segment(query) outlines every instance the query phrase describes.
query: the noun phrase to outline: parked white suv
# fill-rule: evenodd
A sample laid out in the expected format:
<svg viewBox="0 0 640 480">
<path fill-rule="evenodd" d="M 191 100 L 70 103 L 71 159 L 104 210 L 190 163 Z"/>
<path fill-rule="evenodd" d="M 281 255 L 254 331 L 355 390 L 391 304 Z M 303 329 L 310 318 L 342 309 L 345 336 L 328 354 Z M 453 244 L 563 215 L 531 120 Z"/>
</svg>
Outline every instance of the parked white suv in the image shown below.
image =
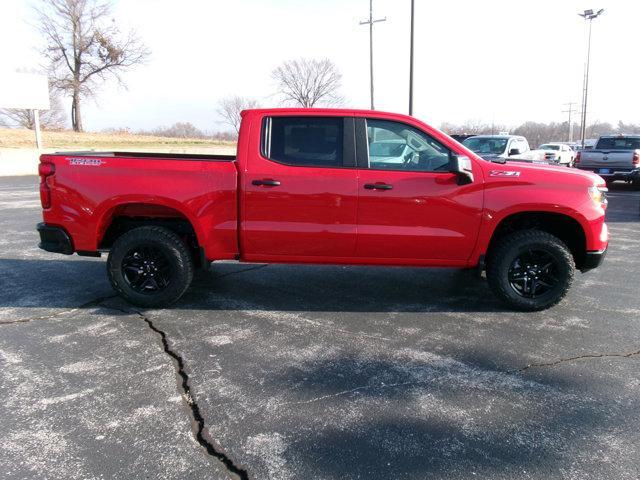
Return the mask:
<svg viewBox="0 0 640 480">
<path fill-rule="evenodd" d="M 539 146 L 538 151 L 544 152 L 545 160 L 551 163 L 555 163 L 568 166 L 572 166 L 575 158 L 575 152 L 568 145 L 560 143 L 555 143 L 547 143 Z"/>
</svg>

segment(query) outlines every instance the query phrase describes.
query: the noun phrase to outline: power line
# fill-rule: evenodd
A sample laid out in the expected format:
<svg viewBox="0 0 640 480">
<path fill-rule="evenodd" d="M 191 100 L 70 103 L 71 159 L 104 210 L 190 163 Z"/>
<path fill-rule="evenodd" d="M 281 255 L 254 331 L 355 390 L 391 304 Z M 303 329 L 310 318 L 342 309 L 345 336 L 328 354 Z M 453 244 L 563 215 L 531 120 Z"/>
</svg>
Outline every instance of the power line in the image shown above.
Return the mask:
<svg viewBox="0 0 640 480">
<path fill-rule="evenodd" d="M 374 90 L 373 55 L 373 24 L 386 21 L 386 17 L 379 19 L 373 19 L 373 0 L 369 0 L 370 5 L 369 14 L 369 19 L 365 21 L 361 21 L 359 25 L 369 25 L 370 41 L 370 106 L 371 110 L 374 110 Z"/>
<path fill-rule="evenodd" d="M 578 104 L 574 102 L 569 102 L 564 104 L 564 105 L 568 107 L 567 110 L 563 110 L 562 113 L 568 113 L 569 132 L 569 136 L 568 141 L 571 142 L 573 141 L 573 130 L 572 115 L 575 111 L 573 107 Z"/>
</svg>

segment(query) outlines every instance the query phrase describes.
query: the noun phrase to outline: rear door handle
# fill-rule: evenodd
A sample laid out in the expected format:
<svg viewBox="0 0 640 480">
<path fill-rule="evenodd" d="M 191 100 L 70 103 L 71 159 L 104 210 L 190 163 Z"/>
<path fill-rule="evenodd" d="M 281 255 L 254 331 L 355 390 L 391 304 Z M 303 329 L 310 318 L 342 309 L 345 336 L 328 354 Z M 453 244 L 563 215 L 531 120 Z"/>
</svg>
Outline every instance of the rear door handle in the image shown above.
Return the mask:
<svg viewBox="0 0 640 480">
<path fill-rule="evenodd" d="M 368 190 L 389 190 L 393 189 L 393 186 L 389 184 L 381 183 L 375 183 L 373 184 L 369 183 L 364 185 L 364 188 Z"/>
<path fill-rule="evenodd" d="M 276 186 L 280 186 L 280 181 L 268 179 L 264 179 L 262 180 L 254 180 L 252 181 L 252 185 L 259 186 L 270 186 L 274 187 Z"/>
</svg>

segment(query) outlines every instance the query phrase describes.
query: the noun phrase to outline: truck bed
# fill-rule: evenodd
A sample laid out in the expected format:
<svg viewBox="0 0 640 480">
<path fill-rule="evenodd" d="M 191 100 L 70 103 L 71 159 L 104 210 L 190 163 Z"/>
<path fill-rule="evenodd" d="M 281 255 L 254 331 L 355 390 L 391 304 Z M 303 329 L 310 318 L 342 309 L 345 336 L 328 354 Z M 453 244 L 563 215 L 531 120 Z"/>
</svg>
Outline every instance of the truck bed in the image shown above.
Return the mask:
<svg viewBox="0 0 640 480">
<path fill-rule="evenodd" d="M 64 226 L 74 242 L 74 251 L 95 252 L 105 248 L 110 236 L 108 230 L 119 217 L 142 219 L 152 217 L 185 219 L 191 224 L 207 258 L 235 258 L 237 251 L 237 198 L 238 180 L 235 156 L 132 152 L 64 152 L 42 155 L 41 162 L 54 164 L 55 172 L 46 182 L 51 194 L 51 207 L 43 210 L 43 220 L 50 225 Z"/>
<path fill-rule="evenodd" d="M 236 161 L 236 155 L 208 154 L 189 154 L 165 152 L 131 152 L 109 151 L 104 152 L 92 151 L 61 151 L 54 154 L 60 156 L 77 156 L 122 158 L 135 159 L 172 159 L 187 160 L 210 161 Z"/>
</svg>

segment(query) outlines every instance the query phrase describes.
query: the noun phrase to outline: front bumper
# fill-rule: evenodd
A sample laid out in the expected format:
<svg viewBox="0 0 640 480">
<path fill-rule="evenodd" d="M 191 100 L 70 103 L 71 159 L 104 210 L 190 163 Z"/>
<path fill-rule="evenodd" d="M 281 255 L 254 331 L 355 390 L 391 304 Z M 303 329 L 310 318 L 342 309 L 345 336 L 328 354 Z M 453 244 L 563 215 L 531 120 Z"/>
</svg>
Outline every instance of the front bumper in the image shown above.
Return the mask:
<svg viewBox="0 0 640 480">
<path fill-rule="evenodd" d="M 584 261 L 580 269 L 581 272 L 585 272 L 596 268 L 601 265 L 606 255 L 607 250 L 606 247 L 603 251 L 587 251 Z"/>
<path fill-rule="evenodd" d="M 37 226 L 37 230 L 40 236 L 39 248 L 49 252 L 60 253 L 70 255 L 74 253 L 73 245 L 70 237 L 62 227 L 50 226 L 44 223 L 39 223 Z"/>
</svg>

